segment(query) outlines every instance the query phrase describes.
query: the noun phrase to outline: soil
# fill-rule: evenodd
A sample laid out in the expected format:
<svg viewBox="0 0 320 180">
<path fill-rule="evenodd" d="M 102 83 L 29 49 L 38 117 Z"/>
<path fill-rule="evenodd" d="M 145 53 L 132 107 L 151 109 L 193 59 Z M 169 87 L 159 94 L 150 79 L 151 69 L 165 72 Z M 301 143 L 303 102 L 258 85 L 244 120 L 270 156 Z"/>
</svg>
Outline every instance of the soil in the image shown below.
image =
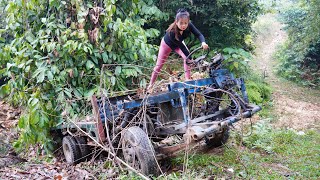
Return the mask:
<svg viewBox="0 0 320 180">
<path fill-rule="evenodd" d="M 269 22 L 265 27 L 270 27 L 267 31 L 259 35 L 256 40 L 256 44 L 255 61 L 251 64 L 258 72 L 262 72 L 262 75 L 266 77 L 267 82 L 269 82 L 273 89 L 273 93 L 272 97 L 273 101 L 274 116 L 273 126 L 280 128 L 290 128 L 298 130 L 315 129 L 320 130 L 320 91 L 308 88 L 302 87 L 282 79 L 275 75 L 276 60 L 272 56 L 277 50 L 279 45 L 283 43 L 287 37 L 281 24 L 274 19 L 276 19 L 274 15 L 267 14 L 259 19 L 263 22 Z M 70 177 L 85 178 L 95 177 L 99 172 L 107 170 L 102 168 L 96 169 L 95 173 L 89 172 L 80 167 L 82 164 L 75 166 L 70 166 L 64 163 L 56 162 L 52 164 L 43 163 L 39 164 L 34 164 L 30 159 L 27 163 L 17 166 L 0 167 L 0 179 L 7 179 L 41 178 L 62 179 Z M 11 107 L 6 103 L 0 100 L 0 160 L 7 159 L 12 162 L 22 162 L 26 160 L 16 157 L 11 145 L 12 141 L 17 138 L 16 128 L 21 110 Z M 218 148 L 214 151 L 218 153 L 222 150 Z M 254 117 L 255 121 L 259 117 Z M 278 165 L 274 168 L 279 168 Z"/>
<path fill-rule="evenodd" d="M 15 128 L 18 122 L 18 119 L 20 115 L 20 111 L 18 108 L 14 108 L 10 106 L 6 103 L 2 101 L 0 101 L 0 157 L 5 155 L 9 153 L 12 149 L 11 144 L 13 140 L 17 138 L 17 133 L 16 128 Z"/>
</svg>

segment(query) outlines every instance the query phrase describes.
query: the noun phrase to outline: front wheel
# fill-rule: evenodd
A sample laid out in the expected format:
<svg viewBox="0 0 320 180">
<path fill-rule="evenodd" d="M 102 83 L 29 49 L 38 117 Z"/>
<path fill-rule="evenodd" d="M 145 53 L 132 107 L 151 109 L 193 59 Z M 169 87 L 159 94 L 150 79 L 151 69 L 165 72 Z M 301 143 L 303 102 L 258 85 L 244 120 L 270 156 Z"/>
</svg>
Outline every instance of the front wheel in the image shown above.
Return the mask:
<svg viewBox="0 0 320 180">
<path fill-rule="evenodd" d="M 158 174 L 158 170 L 157 161 L 156 161 L 154 149 L 146 133 L 140 128 L 136 126 L 132 126 L 134 127 L 130 127 L 122 132 L 122 138 L 121 142 L 123 155 L 125 162 L 129 164 L 129 165 L 142 173 L 146 175 L 152 175 L 156 176 Z"/>
</svg>

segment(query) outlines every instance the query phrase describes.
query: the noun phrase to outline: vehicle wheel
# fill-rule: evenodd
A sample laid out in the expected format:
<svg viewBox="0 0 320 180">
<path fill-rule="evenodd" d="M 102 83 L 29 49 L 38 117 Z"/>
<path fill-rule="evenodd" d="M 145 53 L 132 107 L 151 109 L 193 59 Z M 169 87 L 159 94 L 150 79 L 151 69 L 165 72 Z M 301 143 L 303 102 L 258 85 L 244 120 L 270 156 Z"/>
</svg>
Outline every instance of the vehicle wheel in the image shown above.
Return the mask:
<svg viewBox="0 0 320 180">
<path fill-rule="evenodd" d="M 62 145 L 62 146 L 65 158 L 68 163 L 75 164 L 78 162 L 81 156 L 79 148 L 75 139 L 71 136 L 66 136 L 63 138 Z"/>
<path fill-rule="evenodd" d="M 215 135 L 215 137 L 210 139 L 207 137 L 205 137 L 205 141 L 206 145 L 213 148 L 215 147 L 219 147 L 226 143 L 229 137 L 229 128 L 226 129 L 226 130 L 220 133 Z"/>
<path fill-rule="evenodd" d="M 152 175 L 156 176 L 158 174 L 158 170 L 157 161 L 156 161 L 154 149 L 146 133 L 140 128 L 136 126 L 132 127 L 130 127 L 122 132 L 122 138 L 121 142 L 123 154 L 123 157 L 126 163 L 127 163 L 132 167 L 144 174 L 147 175 Z"/>
<path fill-rule="evenodd" d="M 77 143 L 77 145 L 80 151 L 80 159 L 81 157 L 80 161 L 85 160 L 86 160 L 90 152 L 89 145 L 88 147 L 87 142 L 85 137 L 77 136 L 79 137 L 74 137 Z"/>
</svg>

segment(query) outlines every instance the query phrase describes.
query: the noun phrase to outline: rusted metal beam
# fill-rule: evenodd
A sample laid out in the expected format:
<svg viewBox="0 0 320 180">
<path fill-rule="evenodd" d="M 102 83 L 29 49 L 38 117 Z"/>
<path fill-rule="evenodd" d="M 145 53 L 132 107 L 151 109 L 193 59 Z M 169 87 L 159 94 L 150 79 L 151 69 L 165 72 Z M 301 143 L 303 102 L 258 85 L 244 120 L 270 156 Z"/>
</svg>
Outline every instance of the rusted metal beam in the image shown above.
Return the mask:
<svg viewBox="0 0 320 180">
<path fill-rule="evenodd" d="M 179 151 L 184 150 L 182 149 L 186 148 L 187 144 L 185 142 L 184 144 L 180 144 L 172 146 L 168 146 L 158 147 L 158 149 L 156 149 L 160 152 L 159 153 L 167 155 L 173 154 L 178 152 Z"/>
<path fill-rule="evenodd" d="M 93 112 L 95 119 L 98 129 L 98 135 L 99 143 L 103 144 L 103 143 L 106 138 L 106 136 L 104 130 L 103 124 L 100 116 L 99 109 L 97 102 L 96 96 L 92 96 L 91 99 L 92 106 L 93 108 Z"/>
</svg>

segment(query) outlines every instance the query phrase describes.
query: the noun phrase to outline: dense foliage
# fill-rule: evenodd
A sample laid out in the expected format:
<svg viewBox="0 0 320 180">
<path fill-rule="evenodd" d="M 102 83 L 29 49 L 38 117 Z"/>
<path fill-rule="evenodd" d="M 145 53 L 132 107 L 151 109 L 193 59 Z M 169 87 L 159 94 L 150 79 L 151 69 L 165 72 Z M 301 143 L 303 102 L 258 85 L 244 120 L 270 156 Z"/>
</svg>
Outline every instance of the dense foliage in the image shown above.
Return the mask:
<svg viewBox="0 0 320 180">
<path fill-rule="evenodd" d="M 148 43 L 147 39 L 158 35 L 158 31 L 154 29 L 142 29 L 143 24 L 154 18 L 161 19 L 162 15 L 158 9 L 144 1 L 100 1 L 99 5 L 91 1 L 70 0 L 72 1 L 45 0 L 33 1 L 16 0 L 7 2 L 5 7 L 7 18 L 4 33 L 8 33 L 14 38 L 2 48 L 2 62 L 8 62 L 6 68 L 6 75 L 12 78 L 6 86 L 2 86 L 2 94 L 9 95 L 14 103 L 26 106 L 26 112 L 19 121 L 19 127 L 22 131 L 21 136 L 15 146 L 20 147 L 22 142 L 28 144 L 40 142 L 48 149 L 50 143 L 47 134 L 50 127 L 61 119 L 60 115 L 63 110 L 71 116 L 80 112 L 83 108 L 79 100 L 85 100 L 99 90 L 101 68 L 103 63 L 112 64 L 137 64 L 146 66 L 152 63 L 156 51 L 155 46 Z M 140 74 L 142 74 L 142 69 L 131 66 L 115 66 L 105 71 L 104 82 L 108 91 L 126 89 L 126 81 L 131 81 Z M 115 74 L 111 73 L 111 69 L 117 69 Z"/>
<path fill-rule="evenodd" d="M 288 40 L 282 49 L 278 54 L 278 59 L 282 60 L 279 69 L 279 74 L 291 80 L 307 85 L 315 87 L 319 87 L 320 83 L 320 14 L 320 3 L 316 0 L 312 0 L 310 1 L 301 1 L 298 6 L 292 6 L 287 10 L 283 12 L 281 17 L 282 21 L 286 24 L 285 28 L 288 34 Z"/>
<path fill-rule="evenodd" d="M 233 0 L 218 0 L 214 1 L 208 0 L 183 1 L 183 2 L 175 0 L 167 1 L 158 0 L 158 6 L 162 11 L 167 13 L 170 15 L 168 21 L 159 21 L 164 31 L 170 23 L 174 21 L 176 10 L 183 7 L 189 10 L 192 22 L 196 25 L 205 36 L 210 47 L 215 48 L 235 47 L 242 48 L 249 50 L 252 48 L 250 32 L 251 34 L 251 24 L 254 22 L 261 11 L 258 0 L 249 0 L 245 1 Z"/>
<path fill-rule="evenodd" d="M 4 60 L 4 53 L 2 48 L 5 46 L 6 42 L 8 42 L 10 38 L 9 39 L 7 32 L 6 34 L 4 30 L 5 26 L 5 19 L 6 15 L 5 10 L 5 3 L 4 1 L 0 1 L 0 78 L 2 82 L 4 80 L 5 66 L 7 62 L 7 61 Z"/>
</svg>

